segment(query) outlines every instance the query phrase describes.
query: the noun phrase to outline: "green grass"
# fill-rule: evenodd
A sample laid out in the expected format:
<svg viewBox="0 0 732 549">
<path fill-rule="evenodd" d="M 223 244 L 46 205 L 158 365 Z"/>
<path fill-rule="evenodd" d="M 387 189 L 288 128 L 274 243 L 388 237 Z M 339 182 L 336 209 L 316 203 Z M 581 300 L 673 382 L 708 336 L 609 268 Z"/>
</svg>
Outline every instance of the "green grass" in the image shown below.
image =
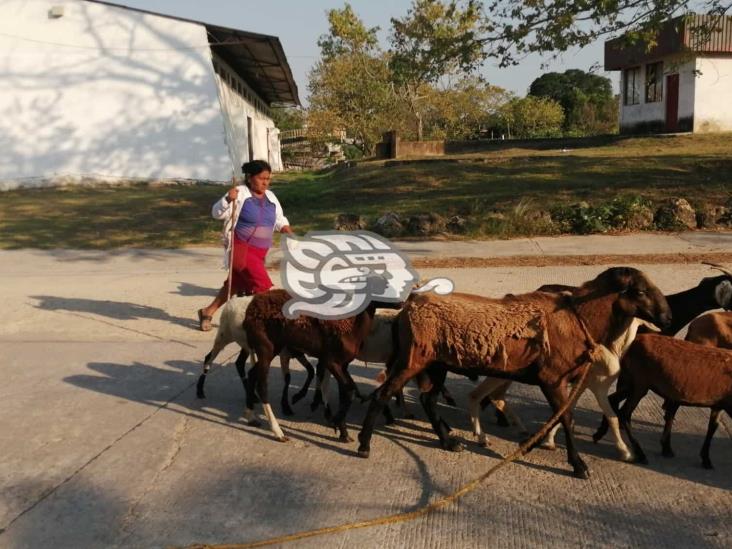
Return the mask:
<svg viewBox="0 0 732 549">
<path fill-rule="evenodd" d="M 639 195 L 656 202 L 672 197 L 684 197 L 694 205 L 726 203 L 732 191 L 732 134 L 613 139 L 597 147 L 597 141 L 577 142 L 571 151 L 509 148 L 485 153 L 448 156 L 437 162 L 406 162 L 387 167 L 381 162 L 363 162 L 352 168 L 320 173 L 275 174 L 273 187 L 297 233 L 331 228 L 338 213 L 358 213 L 372 220 L 388 211 L 409 214 L 432 211 L 445 215 L 460 214 L 469 217 L 471 237 L 482 238 L 506 237 L 545 231 L 521 220 L 527 208 L 546 208 L 583 200 L 594 204 L 625 194 Z M 226 189 L 216 185 L 176 185 L 168 186 L 137 184 L 120 187 L 73 187 L 37 190 L 20 190 L 0 193 L 0 248 L 107 248 L 130 247 L 169 248 L 200 245 L 218 245 L 221 223 L 210 218 L 210 206 Z M 492 214 L 502 211 L 510 222 L 497 224 Z"/>
</svg>

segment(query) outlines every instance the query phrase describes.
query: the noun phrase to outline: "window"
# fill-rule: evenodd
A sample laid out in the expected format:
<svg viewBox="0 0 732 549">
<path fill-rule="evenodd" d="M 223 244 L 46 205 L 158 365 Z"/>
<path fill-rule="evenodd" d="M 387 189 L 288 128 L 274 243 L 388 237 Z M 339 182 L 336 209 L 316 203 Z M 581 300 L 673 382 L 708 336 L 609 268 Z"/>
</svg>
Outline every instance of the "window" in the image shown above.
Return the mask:
<svg viewBox="0 0 732 549">
<path fill-rule="evenodd" d="M 624 105 L 635 105 L 640 103 L 640 95 L 641 97 L 640 88 L 641 83 L 640 80 L 640 67 L 638 67 L 624 70 Z"/>
<path fill-rule="evenodd" d="M 646 67 L 646 76 L 645 99 L 646 103 L 658 102 L 662 101 L 663 93 L 663 65 L 662 61 L 657 63 L 649 64 Z"/>
</svg>

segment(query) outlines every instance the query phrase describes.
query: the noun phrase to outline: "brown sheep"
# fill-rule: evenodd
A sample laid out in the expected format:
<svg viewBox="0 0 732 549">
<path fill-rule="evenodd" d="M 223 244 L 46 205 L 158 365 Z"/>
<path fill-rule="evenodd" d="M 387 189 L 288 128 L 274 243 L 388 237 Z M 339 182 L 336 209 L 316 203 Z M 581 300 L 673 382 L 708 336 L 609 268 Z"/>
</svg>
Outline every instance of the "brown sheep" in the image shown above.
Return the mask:
<svg viewBox="0 0 732 549">
<path fill-rule="evenodd" d="M 696 318 L 689 326 L 685 340 L 706 346 L 732 350 L 732 312 L 715 312 Z M 664 406 L 665 413 L 664 418 L 665 422 L 663 434 L 661 440 L 663 457 L 674 457 L 670 442 L 674 419 L 680 404 L 672 401 L 665 401 Z M 710 424 L 718 422 L 719 411 L 711 410 L 710 415 Z M 704 467 L 712 468 L 707 447 L 706 459 L 702 456 Z"/>
<path fill-rule="evenodd" d="M 679 406 L 709 407 L 712 411 L 705 440 L 700 451 L 704 468 L 712 468 L 709 453 L 711 441 L 718 425 L 720 410 L 732 415 L 732 352 L 726 350 L 660 335 L 645 334 L 638 336 L 622 360 L 623 373 L 617 390 L 627 399 L 619 413 L 621 424 L 626 430 L 639 463 L 647 463 L 647 458 L 631 430 L 631 419 L 633 412 L 640 401 L 650 390 L 664 398 L 669 405 L 663 441 L 664 455 L 672 455 L 670 447 L 670 429 L 673 415 Z"/>
<path fill-rule="evenodd" d="M 339 387 L 339 408 L 333 420 L 340 432 L 340 442 L 351 442 L 346 426 L 346 417 L 356 390 L 355 384 L 346 367 L 356 356 L 370 330 L 376 307 L 394 308 L 399 306 L 392 303 L 380 303 L 372 301 L 366 309 L 357 315 L 339 320 L 324 320 L 302 315 L 295 319 L 287 319 L 283 313 L 283 307 L 292 297 L 284 290 L 277 289 L 255 295 L 247 310 L 244 326 L 250 346 L 257 359 L 248 376 L 247 391 L 247 419 L 253 415 L 254 391 L 259 396 L 272 431 L 279 441 L 287 440 L 280 428 L 269 404 L 267 386 L 268 373 L 271 360 L 284 349 L 297 353 L 302 353 L 319 359 L 318 367 L 327 369 L 335 378 Z"/>
<path fill-rule="evenodd" d="M 368 457 L 375 419 L 383 406 L 410 378 L 427 373 L 433 386 L 419 397 L 443 448 L 459 451 L 463 445 L 449 437 L 448 428 L 436 412 L 435 402 L 448 370 L 465 375 L 490 375 L 538 385 L 556 413 L 567 403 L 567 383 L 577 379 L 598 344 L 608 344 L 625 330 L 634 316 L 664 326 L 671 320 L 667 302 L 659 290 L 638 270 L 626 267 L 608 269 L 570 296 L 538 292 L 495 299 L 458 293 L 447 296 L 411 295 L 398 317 L 398 352 L 387 379 L 374 394 L 359 437 L 359 456 Z M 589 478 L 588 468 L 577 452 L 571 428 L 572 412 L 566 409 L 561 418 L 567 440 L 568 460 L 578 478 Z"/>
</svg>

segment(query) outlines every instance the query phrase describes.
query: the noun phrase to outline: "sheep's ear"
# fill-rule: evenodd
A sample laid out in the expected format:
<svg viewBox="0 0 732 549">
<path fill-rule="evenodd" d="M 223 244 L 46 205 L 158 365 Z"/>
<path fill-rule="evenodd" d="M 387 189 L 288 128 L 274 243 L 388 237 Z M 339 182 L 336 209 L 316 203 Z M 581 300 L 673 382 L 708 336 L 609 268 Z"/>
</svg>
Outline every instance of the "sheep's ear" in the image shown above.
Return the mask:
<svg viewBox="0 0 732 549">
<path fill-rule="evenodd" d="M 715 288 L 715 299 L 718 305 L 722 308 L 726 309 L 730 308 L 730 303 L 732 300 L 732 284 L 729 280 L 725 280 L 718 284 Z"/>
</svg>

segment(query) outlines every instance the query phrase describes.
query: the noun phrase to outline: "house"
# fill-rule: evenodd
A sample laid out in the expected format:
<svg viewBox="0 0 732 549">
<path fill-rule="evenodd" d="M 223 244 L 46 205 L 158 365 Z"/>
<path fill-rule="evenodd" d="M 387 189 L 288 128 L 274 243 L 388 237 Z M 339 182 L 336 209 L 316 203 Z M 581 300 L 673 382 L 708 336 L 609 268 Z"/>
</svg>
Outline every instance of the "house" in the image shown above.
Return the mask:
<svg viewBox="0 0 732 549">
<path fill-rule="evenodd" d="M 732 131 L 732 16 L 687 15 L 670 20 L 659 32 L 655 45 L 649 49 L 644 41 L 629 45 L 622 37 L 605 43 L 605 70 L 621 70 L 620 89 L 620 133 L 667 132 L 713 132 Z"/>
<path fill-rule="evenodd" d="M 0 182 L 5 186 L 44 184 L 50 180 L 186 179 L 226 181 L 249 159 L 268 159 L 275 169 L 281 167 L 278 133 L 271 115 L 270 107 L 299 105 L 298 91 L 279 38 L 165 15 L 95 0 L 5 0 L 0 8 Z"/>
</svg>

